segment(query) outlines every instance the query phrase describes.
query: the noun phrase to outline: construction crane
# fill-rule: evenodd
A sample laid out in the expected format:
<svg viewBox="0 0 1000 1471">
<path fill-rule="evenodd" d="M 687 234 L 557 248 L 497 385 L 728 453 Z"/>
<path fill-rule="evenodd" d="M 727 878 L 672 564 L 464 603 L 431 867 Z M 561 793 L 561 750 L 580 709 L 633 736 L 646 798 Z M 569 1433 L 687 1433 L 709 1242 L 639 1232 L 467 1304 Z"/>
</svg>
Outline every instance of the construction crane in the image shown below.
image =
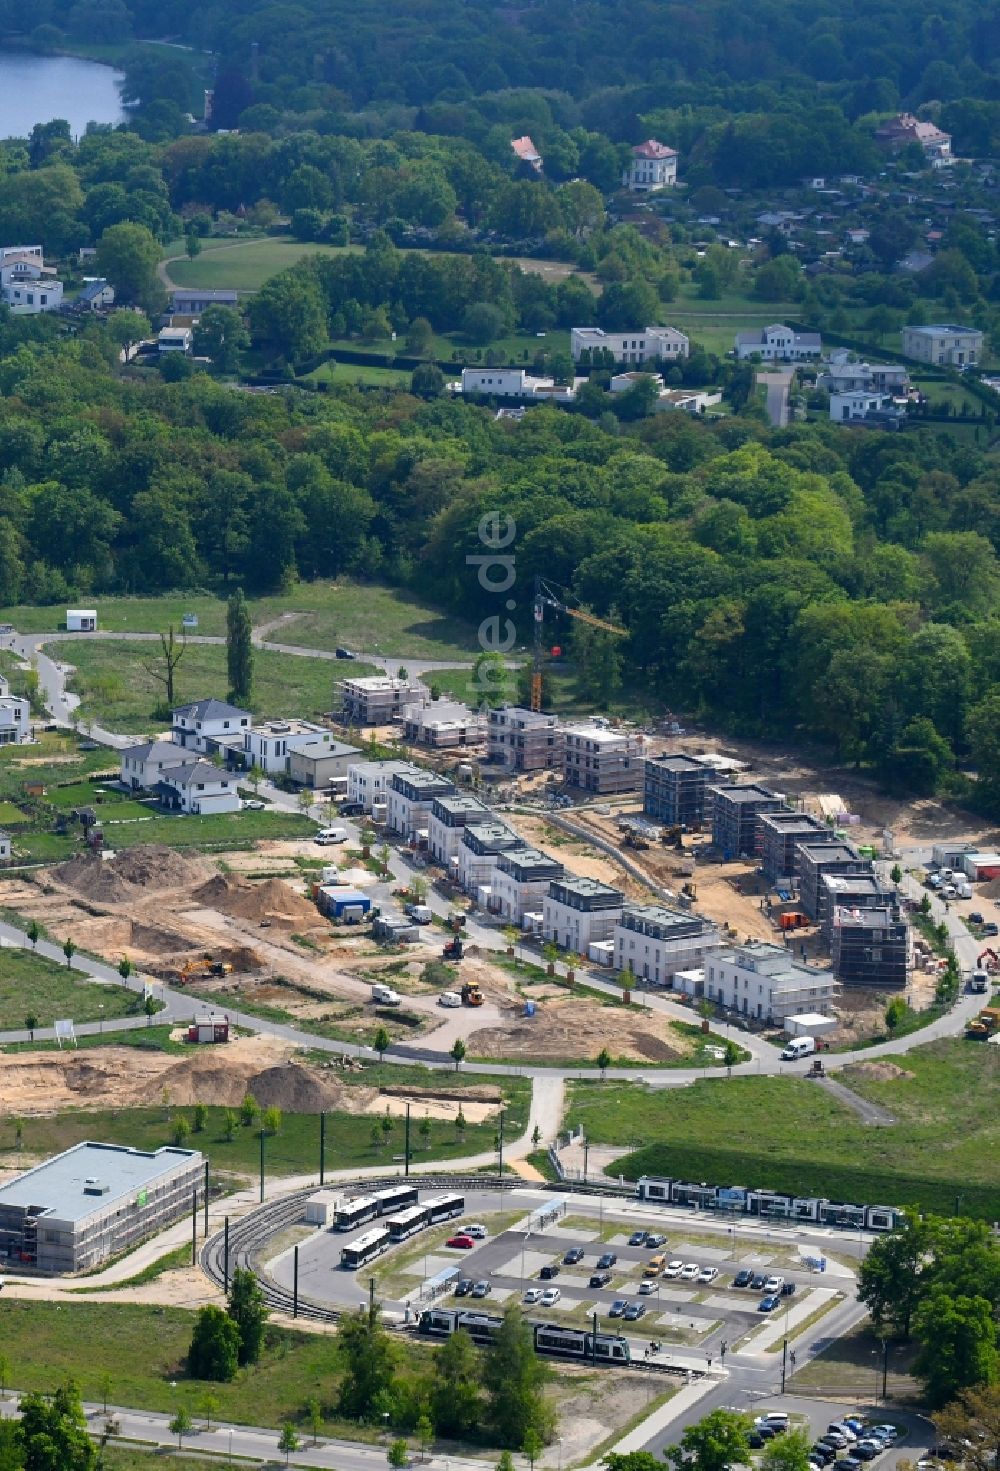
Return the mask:
<svg viewBox="0 0 1000 1471">
<path fill-rule="evenodd" d="M 566 615 L 589 625 L 618 636 L 628 636 L 628 630 L 607 620 L 598 617 L 581 609 L 570 607 L 543 578 L 536 575 L 534 597 L 534 640 L 530 706 L 533 711 L 541 711 L 542 681 L 542 641 L 545 606 L 550 607 Z"/>
</svg>

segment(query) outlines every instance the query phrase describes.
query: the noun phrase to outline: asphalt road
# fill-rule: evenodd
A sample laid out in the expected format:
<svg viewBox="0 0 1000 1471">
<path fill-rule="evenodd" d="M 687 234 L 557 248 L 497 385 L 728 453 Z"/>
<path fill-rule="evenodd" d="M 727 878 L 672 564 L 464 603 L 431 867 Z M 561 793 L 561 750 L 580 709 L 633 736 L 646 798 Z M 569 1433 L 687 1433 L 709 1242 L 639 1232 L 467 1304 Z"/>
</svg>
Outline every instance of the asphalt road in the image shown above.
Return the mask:
<svg viewBox="0 0 1000 1471">
<path fill-rule="evenodd" d="M 775 367 L 766 371 L 758 370 L 756 374 L 756 383 L 766 386 L 766 410 L 770 423 L 776 427 L 783 427 L 789 423 L 789 395 L 790 387 L 795 371 L 794 367 Z"/>
</svg>

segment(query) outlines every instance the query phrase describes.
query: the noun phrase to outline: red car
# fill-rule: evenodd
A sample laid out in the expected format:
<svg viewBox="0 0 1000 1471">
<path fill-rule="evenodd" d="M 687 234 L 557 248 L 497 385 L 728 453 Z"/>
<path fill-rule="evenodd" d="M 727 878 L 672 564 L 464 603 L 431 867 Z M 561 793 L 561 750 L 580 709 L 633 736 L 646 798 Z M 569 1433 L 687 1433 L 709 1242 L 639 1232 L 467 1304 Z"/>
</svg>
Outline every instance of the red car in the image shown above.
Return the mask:
<svg viewBox="0 0 1000 1471">
<path fill-rule="evenodd" d="M 470 1249 L 474 1247 L 476 1243 L 472 1237 L 463 1233 L 459 1233 L 447 1240 L 446 1244 L 448 1248 L 465 1249 Z"/>
</svg>

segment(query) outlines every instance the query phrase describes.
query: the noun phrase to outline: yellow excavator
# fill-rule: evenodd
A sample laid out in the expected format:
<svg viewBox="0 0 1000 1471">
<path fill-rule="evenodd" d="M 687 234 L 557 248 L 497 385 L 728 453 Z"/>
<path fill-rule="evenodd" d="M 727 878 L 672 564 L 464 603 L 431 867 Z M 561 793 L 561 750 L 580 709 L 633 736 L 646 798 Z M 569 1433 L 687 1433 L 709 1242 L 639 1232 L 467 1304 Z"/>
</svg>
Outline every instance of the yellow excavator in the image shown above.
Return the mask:
<svg viewBox="0 0 1000 1471">
<path fill-rule="evenodd" d="M 216 960 L 207 955 L 195 960 L 188 960 L 177 972 L 176 984 L 185 984 L 190 981 L 199 979 L 225 977 L 232 974 L 234 968 L 232 964 L 228 962 Z"/>
</svg>

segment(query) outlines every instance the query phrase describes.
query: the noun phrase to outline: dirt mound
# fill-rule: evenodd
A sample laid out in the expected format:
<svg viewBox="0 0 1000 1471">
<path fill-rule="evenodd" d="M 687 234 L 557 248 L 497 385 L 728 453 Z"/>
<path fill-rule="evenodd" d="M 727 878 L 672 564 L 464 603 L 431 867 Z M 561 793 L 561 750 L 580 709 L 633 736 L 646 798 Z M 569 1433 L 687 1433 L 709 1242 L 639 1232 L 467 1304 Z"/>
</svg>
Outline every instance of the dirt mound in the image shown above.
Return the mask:
<svg viewBox="0 0 1000 1471">
<path fill-rule="evenodd" d="M 144 893 L 187 885 L 202 879 L 208 870 L 204 860 L 184 855 L 163 845 L 140 845 L 106 860 L 95 854 L 76 857 L 54 868 L 51 875 L 86 898 L 97 902 L 118 903 L 130 901 Z"/>
<path fill-rule="evenodd" d="M 892 1062 L 884 1061 L 865 1061 L 844 1070 L 852 1076 L 875 1081 L 891 1081 L 899 1079 L 909 1079 L 915 1076 L 912 1072 L 905 1069 Z"/>
<path fill-rule="evenodd" d="M 253 884 L 228 876 L 217 876 L 196 890 L 193 897 L 201 906 L 215 909 L 230 916 L 259 923 L 264 920 L 297 928 L 319 924 L 320 918 L 314 905 L 279 878 L 271 878 L 259 884 Z"/>
</svg>

